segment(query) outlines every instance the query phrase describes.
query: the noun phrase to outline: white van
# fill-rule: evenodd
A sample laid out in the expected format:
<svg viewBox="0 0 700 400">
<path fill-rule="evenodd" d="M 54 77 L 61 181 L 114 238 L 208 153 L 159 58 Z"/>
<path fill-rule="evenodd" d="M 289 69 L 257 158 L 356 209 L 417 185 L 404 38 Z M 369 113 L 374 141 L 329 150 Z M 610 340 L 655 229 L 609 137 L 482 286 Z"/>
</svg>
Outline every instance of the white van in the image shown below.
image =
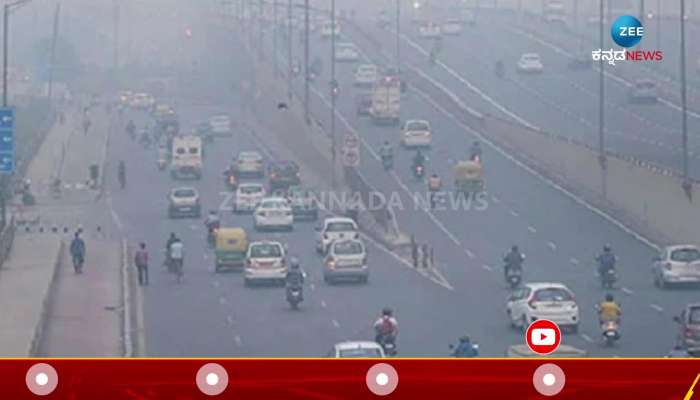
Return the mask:
<svg viewBox="0 0 700 400">
<path fill-rule="evenodd" d="M 172 147 L 171 176 L 176 179 L 200 179 L 202 174 L 202 141 L 200 137 L 196 136 L 178 136 L 173 138 Z"/>
</svg>

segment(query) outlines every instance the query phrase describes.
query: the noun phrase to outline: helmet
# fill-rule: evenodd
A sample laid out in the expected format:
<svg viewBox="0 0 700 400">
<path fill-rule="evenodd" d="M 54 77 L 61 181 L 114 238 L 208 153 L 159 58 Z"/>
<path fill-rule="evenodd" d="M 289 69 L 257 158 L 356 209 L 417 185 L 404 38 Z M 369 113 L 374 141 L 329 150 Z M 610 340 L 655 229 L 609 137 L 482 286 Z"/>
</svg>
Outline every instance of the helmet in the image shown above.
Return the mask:
<svg viewBox="0 0 700 400">
<path fill-rule="evenodd" d="M 461 342 L 468 342 L 470 341 L 470 337 L 466 335 L 459 338 L 460 343 Z"/>
<path fill-rule="evenodd" d="M 290 268 L 293 269 L 299 269 L 300 265 L 299 261 L 296 257 L 292 257 L 290 260 Z"/>
<path fill-rule="evenodd" d="M 390 144 L 388 140 L 385 140 L 384 143 L 385 146 L 389 146 Z"/>
<path fill-rule="evenodd" d="M 216 210 L 210 210 L 209 213 L 211 215 L 215 215 L 217 213 Z"/>
<path fill-rule="evenodd" d="M 519 249 L 517 245 L 513 245 L 511 249 L 512 252 L 519 252 Z"/>
<path fill-rule="evenodd" d="M 432 178 L 438 178 L 438 175 L 435 173 L 433 173 L 432 176 Z"/>
<path fill-rule="evenodd" d="M 391 317 L 393 313 L 392 309 L 388 307 L 385 307 L 382 311 L 382 315 L 384 316 Z"/>
<path fill-rule="evenodd" d="M 614 301 L 614 298 L 612 294 L 608 293 L 607 295 L 606 293 L 605 300 L 608 302 L 610 302 Z"/>
<path fill-rule="evenodd" d="M 176 236 L 174 232 L 171 232 L 170 234 L 170 238 L 176 238 Z"/>
<path fill-rule="evenodd" d="M 611 251 L 611 246 L 609 244 L 605 244 L 603 247 L 603 249 L 606 253 L 607 252 Z"/>
</svg>

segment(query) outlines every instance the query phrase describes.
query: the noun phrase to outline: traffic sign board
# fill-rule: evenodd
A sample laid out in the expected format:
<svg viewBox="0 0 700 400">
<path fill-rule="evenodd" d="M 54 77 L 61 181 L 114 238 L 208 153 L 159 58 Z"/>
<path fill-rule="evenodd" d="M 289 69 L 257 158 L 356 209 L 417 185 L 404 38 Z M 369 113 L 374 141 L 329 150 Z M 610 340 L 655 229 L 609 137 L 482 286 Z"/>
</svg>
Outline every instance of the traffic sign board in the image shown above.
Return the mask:
<svg viewBox="0 0 700 400">
<path fill-rule="evenodd" d="M 356 148 L 345 147 L 342 149 L 343 161 L 344 166 L 349 167 L 358 167 L 360 159 L 359 158 L 359 150 Z"/>
<path fill-rule="evenodd" d="M 358 135 L 354 133 L 346 133 L 344 136 L 344 140 L 343 140 L 345 149 L 346 148 L 351 148 L 358 149 L 360 144 L 360 140 Z"/>
<path fill-rule="evenodd" d="M 15 142 L 14 138 L 15 118 L 14 108 L 9 107 L 0 108 L 0 173 L 8 174 L 14 172 L 15 164 Z"/>
</svg>

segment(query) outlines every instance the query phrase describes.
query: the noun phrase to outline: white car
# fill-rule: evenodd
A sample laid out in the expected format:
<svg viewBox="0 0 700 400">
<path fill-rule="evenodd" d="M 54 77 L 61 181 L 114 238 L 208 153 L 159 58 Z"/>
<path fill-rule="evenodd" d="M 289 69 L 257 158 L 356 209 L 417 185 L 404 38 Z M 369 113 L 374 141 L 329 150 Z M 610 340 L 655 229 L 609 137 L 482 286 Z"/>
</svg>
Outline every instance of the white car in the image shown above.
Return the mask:
<svg viewBox="0 0 700 400">
<path fill-rule="evenodd" d="M 263 199 L 255 210 L 254 215 L 254 226 L 256 230 L 269 229 L 277 228 L 291 230 L 293 229 L 293 215 L 291 206 L 286 198 L 278 197 L 270 197 Z"/>
<path fill-rule="evenodd" d="M 324 21 L 321 26 L 320 34 L 322 38 L 329 38 L 333 35 L 338 36 L 340 33 L 340 27 L 338 22 L 336 19 L 335 23 L 335 27 L 331 21 Z"/>
<path fill-rule="evenodd" d="M 675 284 L 691 283 L 694 284 L 700 283 L 700 247 L 693 245 L 674 245 L 663 248 L 658 255 L 654 257 L 652 268 L 654 282 L 657 287 L 663 288 Z"/>
<path fill-rule="evenodd" d="M 435 23 L 430 22 L 423 24 L 419 27 L 419 36 L 423 38 L 437 38 L 441 36 L 441 30 L 439 25 Z"/>
<path fill-rule="evenodd" d="M 517 70 L 521 72 L 534 73 L 538 73 L 543 72 L 543 64 L 540 57 L 538 53 L 525 53 L 520 58 L 517 63 Z"/>
<path fill-rule="evenodd" d="M 336 61 L 341 62 L 354 62 L 358 60 L 360 56 L 359 52 L 357 48 L 354 44 L 348 43 L 340 43 L 336 45 L 335 56 Z"/>
<path fill-rule="evenodd" d="M 509 319 L 512 326 L 526 330 L 531 323 L 540 319 L 547 319 L 559 325 L 561 329 L 567 328 L 573 332 L 577 332 L 580 320 L 579 311 L 573 292 L 561 283 L 528 283 L 513 291 L 508 299 L 506 308 Z"/>
<path fill-rule="evenodd" d="M 240 212 L 253 211 L 263 199 L 265 195 L 265 189 L 263 185 L 259 183 L 242 183 L 238 185 L 233 201 L 233 208 L 234 212 Z"/>
<path fill-rule="evenodd" d="M 337 240 L 330 244 L 327 254 L 323 262 L 324 272 L 324 281 L 330 283 L 340 280 L 359 280 L 360 282 L 367 283 L 369 276 L 369 271 L 367 263 L 367 254 L 365 246 L 361 240 L 357 239 L 346 239 L 344 240 Z"/>
<path fill-rule="evenodd" d="M 285 282 L 287 270 L 285 248 L 280 242 L 272 241 L 257 241 L 250 243 L 246 255 L 246 262 L 244 272 L 244 283 L 247 286 L 256 281 L 275 281 L 281 283 Z"/>
<path fill-rule="evenodd" d="M 386 357 L 382 347 L 378 343 L 369 341 L 347 341 L 335 344 L 329 353 L 328 356 L 332 358 L 384 358 Z"/>
<path fill-rule="evenodd" d="M 135 93 L 131 98 L 131 102 L 130 104 L 132 108 L 146 110 L 147 110 L 154 106 L 155 100 L 153 97 L 146 93 Z"/>
<path fill-rule="evenodd" d="M 229 116 L 225 115 L 218 115 L 210 118 L 209 123 L 211 130 L 212 134 L 220 136 L 231 136 L 232 133 L 231 128 L 231 121 Z"/>
<path fill-rule="evenodd" d="M 457 20 L 448 20 L 442 24 L 441 31 L 444 35 L 452 35 L 454 36 L 461 35 L 463 31 L 463 25 L 461 21 Z"/>
<path fill-rule="evenodd" d="M 656 83 L 652 80 L 646 79 L 636 79 L 630 88 L 628 94 L 628 101 L 631 103 L 656 103 L 658 99 L 658 91 Z"/>
<path fill-rule="evenodd" d="M 316 251 L 323 254 L 327 253 L 327 252 L 331 243 L 336 240 L 347 239 L 355 239 L 359 238 L 358 227 L 354 220 L 344 217 L 327 217 L 324 221 L 321 227 L 317 227 L 316 230 L 318 235 L 316 241 Z"/>
<path fill-rule="evenodd" d="M 408 120 L 403 125 L 401 129 L 401 144 L 406 147 L 429 147 L 432 142 L 432 134 L 429 122 L 424 120 Z"/>
<path fill-rule="evenodd" d="M 354 82 L 355 86 L 372 87 L 378 79 L 379 71 L 377 66 L 372 64 L 362 64 L 357 67 L 354 76 Z"/>
<path fill-rule="evenodd" d="M 265 173 L 264 166 L 264 161 L 262 155 L 256 151 L 241 151 L 236 158 L 233 165 L 234 168 L 239 177 L 247 176 L 256 177 L 263 177 Z"/>
<path fill-rule="evenodd" d="M 168 214 L 169 218 L 185 217 L 188 216 L 198 218 L 201 214 L 200 196 L 196 189 L 189 187 L 179 187 L 171 190 L 168 197 L 169 201 Z"/>
</svg>

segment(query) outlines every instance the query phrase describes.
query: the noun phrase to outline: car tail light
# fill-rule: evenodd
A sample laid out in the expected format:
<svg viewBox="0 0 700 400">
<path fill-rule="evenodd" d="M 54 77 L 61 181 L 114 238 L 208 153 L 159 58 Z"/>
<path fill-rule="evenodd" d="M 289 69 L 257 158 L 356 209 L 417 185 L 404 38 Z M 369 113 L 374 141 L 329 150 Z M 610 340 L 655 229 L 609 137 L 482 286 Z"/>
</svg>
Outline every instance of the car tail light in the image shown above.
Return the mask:
<svg viewBox="0 0 700 400">
<path fill-rule="evenodd" d="M 532 309 L 536 309 L 536 302 L 534 298 L 528 301 L 528 306 Z"/>
<path fill-rule="evenodd" d="M 669 272 L 672 268 L 671 264 L 672 263 L 668 262 L 666 263 L 665 263 L 663 267 L 667 270 L 669 270 Z"/>
<path fill-rule="evenodd" d="M 694 335 L 694 330 L 686 327 L 683 331 L 683 336 L 686 337 L 693 337 Z"/>
<path fill-rule="evenodd" d="M 359 239 L 359 234 L 357 231 L 354 235 L 354 239 Z"/>
<path fill-rule="evenodd" d="M 328 240 L 329 239 L 328 235 L 324 233 L 323 236 L 324 239 Z"/>
<path fill-rule="evenodd" d="M 281 261 L 280 265 L 283 269 L 286 265 L 286 259 L 283 258 Z"/>
<path fill-rule="evenodd" d="M 330 258 L 329 258 L 326 263 L 327 267 L 330 269 L 334 269 L 336 265 L 336 261 L 334 259 Z"/>
</svg>

